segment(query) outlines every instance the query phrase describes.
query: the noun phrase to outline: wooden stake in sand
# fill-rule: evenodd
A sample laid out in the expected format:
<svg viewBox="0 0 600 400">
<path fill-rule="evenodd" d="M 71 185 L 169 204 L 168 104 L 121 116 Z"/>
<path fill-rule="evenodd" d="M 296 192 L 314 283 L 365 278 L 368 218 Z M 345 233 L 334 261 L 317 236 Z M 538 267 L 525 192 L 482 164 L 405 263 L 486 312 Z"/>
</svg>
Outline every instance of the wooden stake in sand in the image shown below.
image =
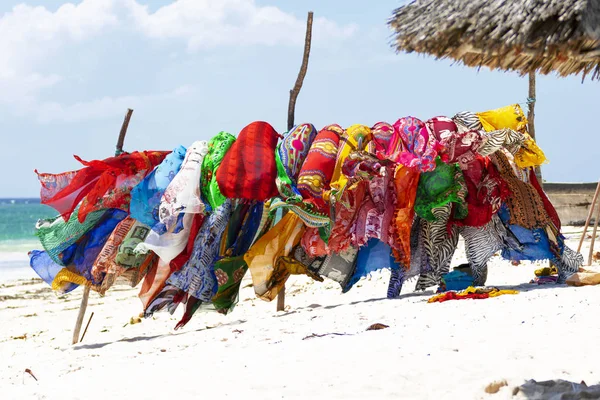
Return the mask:
<svg viewBox="0 0 600 400">
<path fill-rule="evenodd" d="M 79 335 L 87 307 L 90 291 L 90 286 L 86 286 L 84 289 L 83 296 L 81 302 L 80 307 L 75 326 L 73 333 L 72 344 L 77 344 L 79 340 Z M 117 156 L 123 152 L 123 146 L 125 137 L 128 127 L 133 111 L 132 109 L 128 109 L 123 122 L 118 139 L 116 147 L 115 155 Z M 91 316 L 86 327 L 86 332 L 90 322 L 91 320 Z"/>
<path fill-rule="evenodd" d="M 581 250 L 581 248 L 590 223 L 593 216 L 593 213 L 597 199 L 600 193 L 600 181 L 599 181 L 594 195 L 591 203 L 590 206 L 587 218 L 585 222 L 584 229 L 581 236 L 577 250 L 578 254 Z"/>
<path fill-rule="evenodd" d="M 589 252 L 588 259 L 588 266 L 592 266 L 593 254 L 594 247 L 596 236 L 597 230 L 600 220 L 600 206 L 599 206 L 596 213 L 593 231 L 592 230 L 592 235 Z"/>
<path fill-rule="evenodd" d="M 292 129 L 294 125 L 295 109 L 297 98 L 302 86 L 307 70 L 311 45 L 312 35 L 313 11 L 308 12 L 303 58 L 300 70 L 294 86 L 290 91 L 290 95 L 288 109 L 287 127 L 288 131 Z M 277 301 L 277 311 L 283 311 L 285 307 L 285 285 L 278 294 Z"/>
</svg>

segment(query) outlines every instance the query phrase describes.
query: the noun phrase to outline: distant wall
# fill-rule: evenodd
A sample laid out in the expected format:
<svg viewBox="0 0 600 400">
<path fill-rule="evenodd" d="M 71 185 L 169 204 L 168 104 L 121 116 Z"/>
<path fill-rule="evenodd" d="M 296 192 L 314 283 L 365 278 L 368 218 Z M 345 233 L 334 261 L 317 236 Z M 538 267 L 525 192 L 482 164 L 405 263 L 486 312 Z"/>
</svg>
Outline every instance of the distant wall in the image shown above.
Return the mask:
<svg viewBox="0 0 600 400">
<path fill-rule="evenodd" d="M 595 181 L 594 183 L 544 183 L 543 188 L 552 203 L 556 209 L 563 225 L 584 225 L 597 185 Z M 595 209 L 594 214 L 597 214 Z"/>
</svg>

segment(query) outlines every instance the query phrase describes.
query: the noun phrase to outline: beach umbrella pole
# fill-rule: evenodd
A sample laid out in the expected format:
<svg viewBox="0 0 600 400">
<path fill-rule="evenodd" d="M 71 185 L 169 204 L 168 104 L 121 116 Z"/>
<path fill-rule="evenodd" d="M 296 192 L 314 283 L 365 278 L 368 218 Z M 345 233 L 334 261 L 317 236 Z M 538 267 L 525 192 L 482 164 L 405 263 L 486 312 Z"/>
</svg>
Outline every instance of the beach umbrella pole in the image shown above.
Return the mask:
<svg viewBox="0 0 600 400">
<path fill-rule="evenodd" d="M 287 130 L 289 131 L 294 127 L 295 109 L 296 101 L 304 80 L 307 70 L 311 46 L 312 34 L 313 12 L 309 10 L 307 18 L 307 25 L 306 29 L 304 50 L 302 62 L 294 87 L 290 90 L 290 94 L 288 107 Z M 277 311 L 283 311 L 285 307 L 285 285 L 278 294 L 277 299 Z"/>
<path fill-rule="evenodd" d="M 528 102 L 527 100 L 528 108 L 528 130 L 531 137 L 536 141 L 535 130 L 535 126 L 534 122 L 535 118 L 536 91 L 536 74 L 534 70 L 528 73 L 529 79 L 529 83 Z M 535 174 L 540 184 L 543 189 L 543 182 L 542 178 L 541 167 L 537 166 L 535 169 Z"/>
<path fill-rule="evenodd" d="M 84 290 L 75 326 L 73 333 L 72 344 L 77 344 L 79 341 L 79 333 L 80 333 L 88 303 L 89 296 L 91 287 L 86 285 L 84 288 Z M 115 152 L 115 156 L 120 155 L 123 151 L 123 146 L 125 137 L 131 117 L 133 111 L 132 109 L 128 109 L 120 131 L 117 143 Z M 89 325 L 89 320 L 86 328 L 86 332 Z"/>
</svg>

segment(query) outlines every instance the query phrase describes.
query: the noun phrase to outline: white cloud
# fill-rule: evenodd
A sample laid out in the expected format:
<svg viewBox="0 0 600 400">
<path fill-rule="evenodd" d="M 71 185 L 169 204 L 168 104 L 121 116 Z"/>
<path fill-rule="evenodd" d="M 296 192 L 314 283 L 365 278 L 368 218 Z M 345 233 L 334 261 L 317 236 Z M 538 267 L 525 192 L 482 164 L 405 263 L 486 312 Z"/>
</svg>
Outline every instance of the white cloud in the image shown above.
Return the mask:
<svg viewBox="0 0 600 400">
<path fill-rule="evenodd" d="M 160 8 L 153 13 L 148 12 L 148 7 L 140 4 L 135 0 L 128 0 L 127 4 L 136 27 L 146 35 L 153 38 L 186 40 L 190 51 L 224 45 L 271 45 L 286 44 L 299 45 L 303 43 L 306 26 L 306 21 L 272 6 L 257 6 L 253 0 L 179 0 Z M 328 40 L 343 39 L 351 36 L 357 31 L 357 26 L 353 24 L 341 26 L 323 17 L 319 17 L 314 19 L 313 30 L 315 39 L 323 38 Z"/>
<path fill-rule="evenodd" d="M 137 102 L 163 98 L 173 93 L 142 97 L 106 97 L 90 101 L 86 99 L 70 105 L 53 102 L 41 102 L 42 93 L 64 82 L 85 79 L 74 71 L 68 71 L 69 57 L 74 57 L 74 52 L 68 50 L 73 44 L 84 42 L 112 29 L 127 29 L 136 31 L 153 40 L 174 39 L 186 43 L 189 50 L 194 51 L 217 46 L 254 45 L 303 45 L 305 28 L 305 16 L 297 17 L 274 6 L 257 6 L 253 0 L 184 0 L 174 1 L 152 12 L 135 0 L 81 0 L 76 4 L 66 3 L 53 12 L 42 6 L 34 7 L 24 4 L 17 5 L 10 11 L 0 15 L 0 105 L 14 114 L 22 116 L 31 115 L 44 122 L 59 121 L 73 121 L 112 115 Z M 314 20 L 313 34 L 316 39 L 313 43 L 318 47 L 325 43 L 353 36 L 357 29 L 356 24 L 340 25 L 321 16 Z M 66 58 L 61 69 L 52 70 L 54 63 L 48 62 L 59 55 Z M 169 57 L 173 59 L 182 57 L 176 53 L 171 53 Z"/>
<path fill-rule="evenodd" d="M 39 72 L 38 67 L 68 41 L 80 41 L 100 32 L 106 27 L 117 23 L 117 19 L 113 12 L 113 0 L 83 0 L 79 5 L 67 3 L 53 13 L 43 7 L 33 7 L 23 4 L 17 5 L 10 11 L 0 16 L 0 90 L 3 94 L 0 101 L 21 106 L 29 104 L 35 100 L 39 91 L 52 86 L 61 80 L 60 74 Z"/>
<path fill-rule="evenodd" d="M 78 102 L 70 105 L 66 105 L 54 102 L 47 102 L 40 105 L 36 116 L 39 121 L 43 123 L 58 122 L 74 122 L 104 118 L 122 114 L 128 108 L 132 108 L 137 109 L 154 103 L 179 98 L 194 92 L 194 88 L 190 86 L 181 86 L 169 92 L 155 95 L 137 96 L 105 97 L 89 101 Z"/>
</svg>

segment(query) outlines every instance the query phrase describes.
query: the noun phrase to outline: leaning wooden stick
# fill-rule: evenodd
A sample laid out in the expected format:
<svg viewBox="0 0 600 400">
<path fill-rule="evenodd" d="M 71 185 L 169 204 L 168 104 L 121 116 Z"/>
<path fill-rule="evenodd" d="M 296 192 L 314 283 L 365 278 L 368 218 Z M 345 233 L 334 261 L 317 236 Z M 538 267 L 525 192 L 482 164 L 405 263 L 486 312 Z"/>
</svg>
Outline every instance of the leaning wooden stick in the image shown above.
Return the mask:
<svg viewBox="0 0 600 400">
<path fill-rule="evenodd" d="M 600 220 L 600 206 L 599 206 L 596 213 L 594 225 L 590 246 L 588 258 L 588 266 L 592 266 L 593 253 L 596 236 L 597 230 Z"/>
<path fill-rule="evenodd" d="M 94 315 L 94 312 L 92 312 L 88 321 L 85 328 L 80 340 L 78 341 L 81 342 L 82 342 L 84 338 L 89 326 Z"/>
<path fill-rule="evenodd" d="M 86 286 L 84 289 L 79 311 L 73 333 L 72 344 L 78 343 L 79 339 L 79 333 L 80 333 L 88 303 L 89 296 L 90 292 L 90 286 Z M 123 122 L 119 135 L 116 147 L 115 155 L 118 156 L 123 152 L 123 146 L 125 137 L 129 124 L 133 111 L 132 109 L 128 109 Z M 89 327 L 89 321 L 88 324 Z"/>
<path fill-rule="evenodd" d="M 579 243 L 577 250 L 578 254 L 581 250 L 581 248 L 590 223 L 593 216 L 593 214 L 596 202 L 600 192 L 600 181 L 599 181 L 594 195 L 589 210 L 587 218 L 585 222 L 584 228 Z"/>
<path fill-rule="evenodd" d="M 287 127 L 288 131 L 292 129 L 294 125 L 295 111 L 295 107 L 298 95 L 301 89 L 307 70 L 311 45 L 312 35 L 313 11 L 308 12 L 303 58 L 300 70 L 294 86 L 290 91 L 290 95 L 288 109 L 288 114 Z M 277 311 L 283 311 L 285 307 L 285 285 L 278 294 L 277 299 Z"/>
</svg>

